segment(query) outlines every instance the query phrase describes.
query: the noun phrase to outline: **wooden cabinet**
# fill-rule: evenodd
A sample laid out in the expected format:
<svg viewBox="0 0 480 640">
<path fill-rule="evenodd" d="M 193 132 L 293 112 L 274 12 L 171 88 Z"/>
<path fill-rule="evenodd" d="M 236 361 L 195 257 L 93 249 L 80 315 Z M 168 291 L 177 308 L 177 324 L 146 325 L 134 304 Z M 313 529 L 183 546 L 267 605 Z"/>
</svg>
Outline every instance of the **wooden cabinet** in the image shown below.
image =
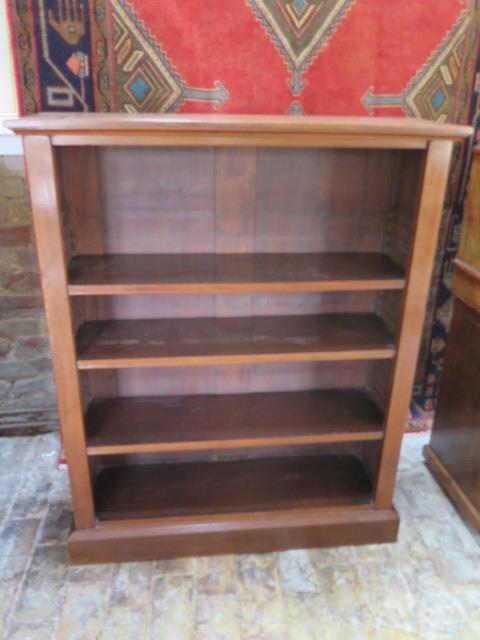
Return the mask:
<svg viewBox="0 0 480 640">
<path fill-rule="evenodd" d="M 74 511 L 69 547 L 72 562 L 97 562 L 395 541 L 399 520 L 392 502 L 399 451 L 410 397 L 453 142 L 471 134 L 470 128 L 414 120 L 308 117 L 49 114 L 27 117 L 10 124 L 23 135 L 36 238 Z"/>
<path fill-rule="evenodd" d="M 448 341 L 446 359 L 430 445 L 425 448 L 425 457 L 429 468 L 462 514 L 480 532 L 480 151 L 474 151 L 461 243 L 458 257 L 455 261 L 453 291 L 455 297 L 452 320 Z"/>
</svg>

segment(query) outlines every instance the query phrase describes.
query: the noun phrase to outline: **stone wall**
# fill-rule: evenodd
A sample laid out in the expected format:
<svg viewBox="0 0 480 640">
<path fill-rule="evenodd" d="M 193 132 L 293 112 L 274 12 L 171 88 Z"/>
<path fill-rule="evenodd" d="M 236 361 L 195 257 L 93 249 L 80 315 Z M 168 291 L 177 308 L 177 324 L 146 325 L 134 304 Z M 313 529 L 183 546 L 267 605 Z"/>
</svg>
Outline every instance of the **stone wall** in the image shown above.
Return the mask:
<svg viewBox="0 0 480 640">
<path fill-rule="evenodd" d="M 0 431 L 6 428 L 49 428 L 57 425 L 55 391 L 52 378 L 49 352 L 31 225 L 28 198 L 25 187 L 23 158 L 19 156 L 0 156 Z"/>
</svg>

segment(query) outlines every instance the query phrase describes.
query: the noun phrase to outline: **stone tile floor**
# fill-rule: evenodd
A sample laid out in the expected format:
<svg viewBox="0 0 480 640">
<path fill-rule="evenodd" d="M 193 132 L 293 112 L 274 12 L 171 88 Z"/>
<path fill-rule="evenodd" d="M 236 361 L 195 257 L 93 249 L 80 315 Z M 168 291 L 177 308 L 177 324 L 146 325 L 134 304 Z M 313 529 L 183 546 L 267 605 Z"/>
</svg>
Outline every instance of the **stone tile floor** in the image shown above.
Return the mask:
<svg viewBox="0 0 480 640">
<path fill-rule="evenodd" d="M 28 438 L 0 438 L 0 640 L 56 639 L 175 640 L 229 639 L 288 640 L 438 639 L 475 640 L 480 639 L 480 540 L 463 523 L 424 467 L 420 450 L 428 437 L 413 435 L 405 437 L 396 501 L 402 520 L 399 542 L 393 545 L 354 547 L 257 555 L 229 556 L 130 564 L 69 567 L 64 543 L 70 522 L 68 489 L 65 469 L 56 467 L 57 437 L 52 434 Z"/>
</svg>

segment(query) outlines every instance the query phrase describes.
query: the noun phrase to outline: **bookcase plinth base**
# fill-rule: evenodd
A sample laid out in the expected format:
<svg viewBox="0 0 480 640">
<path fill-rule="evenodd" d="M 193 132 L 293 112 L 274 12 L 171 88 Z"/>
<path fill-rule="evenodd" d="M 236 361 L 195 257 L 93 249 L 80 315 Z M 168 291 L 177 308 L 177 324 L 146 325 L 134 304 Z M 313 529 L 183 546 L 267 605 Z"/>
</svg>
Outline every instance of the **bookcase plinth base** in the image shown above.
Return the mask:
<svg viewBox="0 0 480 640">
<path fill-rule="evenodd" d="M 203 518 L 176 518 L 163 521 L 159 519 L 103 523 L 92 529 L 72 530 L 67 544 L 72 564 L 142 561 L 192 556 L 270 552 L 299 548 L 308 548 L 385 543 L 396 542 L 400 518 L 393 507 L 383 510 L 364 508 L 333 510 L 299 510 L 266 514 L 240 514 Z"/>
</svg>

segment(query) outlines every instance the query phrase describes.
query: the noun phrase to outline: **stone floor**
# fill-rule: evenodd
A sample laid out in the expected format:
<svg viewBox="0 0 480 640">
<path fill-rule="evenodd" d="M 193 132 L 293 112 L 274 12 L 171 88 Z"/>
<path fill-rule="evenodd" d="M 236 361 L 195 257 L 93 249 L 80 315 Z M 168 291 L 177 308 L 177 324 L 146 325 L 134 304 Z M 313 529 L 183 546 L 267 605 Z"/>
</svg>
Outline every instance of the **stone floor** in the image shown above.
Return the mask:
<svg viewBox="0 0 480 640">
<path fill-rule="evenodd" d="M 472 640 L 480 638 L 480 540 L 464 525 L 425 469 L 420 455 L 426 436 L 407 436 L 404 443 L 396 504 L 402 519 L 399 544 L 257 555 L 231 556 L 133 564 L 68 567 L 64 543 L 70 520 L 66 470 L 56 466 L 57 438 L 52 434 L 29 438 L 5 438 L 0 441 L 0 640 L 56 639 L 175 640 L 229 639 L 288 640 L 439 639 Z"/>
</svg>

